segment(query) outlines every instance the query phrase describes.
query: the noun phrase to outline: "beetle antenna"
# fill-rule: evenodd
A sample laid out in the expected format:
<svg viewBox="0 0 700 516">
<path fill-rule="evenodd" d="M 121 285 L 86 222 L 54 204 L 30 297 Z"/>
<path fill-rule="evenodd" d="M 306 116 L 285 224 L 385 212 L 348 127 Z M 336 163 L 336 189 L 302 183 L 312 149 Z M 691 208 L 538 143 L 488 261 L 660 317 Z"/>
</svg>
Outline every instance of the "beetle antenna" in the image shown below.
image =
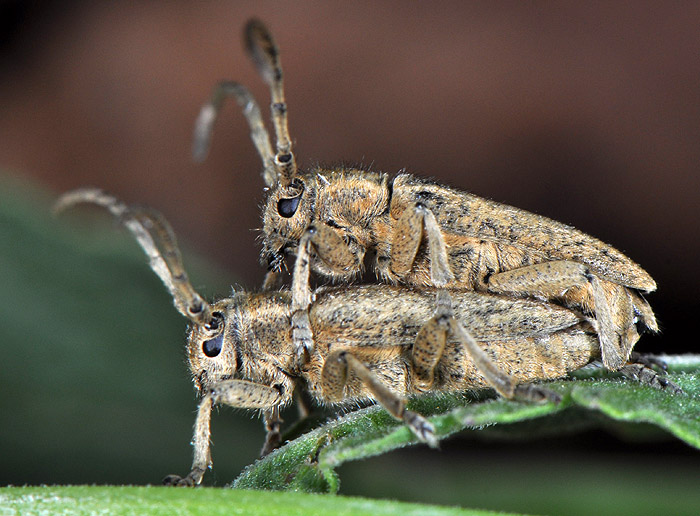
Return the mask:
<svg viewBox="0 0 700 516">
<path fill-rule="evenodd" d="M 249 126 L 251 138 L 263 163 L 262 175 L 265 183 L 268 187 L 273 187 L 277 182 L 278 173 L 275 164 L 275 158 L 270 141 L 269 135 L 262 119 L 260 107 L 253 96 L 247 88 L 240 84 L 232 81 L 223 81 L 215 86 L 210 101 L 203 106 L 195 123 L 192 152 L 195 162 L 202 162 L 208 154 L 214 124 L 225 100 L 232 96 L 241 108 Z"/>
<path fill-rule="evenodd" d="M 276 152 L 273 163 L 277 174 L 277 180 L 281 186 L 288 186 L 297 172 L 297 168 L 288 129 L 287 107 L 284 94 L 283 77 L 278 48 L 275 44 L 271 34 L 265 25 L 257 19 L 251 19 L 246 25 L 244 31 L 245 46 L 258 71 L 270 89 L 272 121 L 274 126 L 276 141 Z"/>
<path fill-rule="evenodd" d="M 213 318 L 210 306 L 193 288 L 184 269 L 180 253 L 173 230 L 165 218 L 157 211 L 127 206 L 115 197 L 95 188 L 84 188 L 67 192 L 60 197 L 54 206 L 54 212 L 59 213 L 75 205 L 85 203 L 95 204 L 109 210 L 134 236 L 148 257 L 150 266 L 163 282 L 173 298 L 174 304 L 180 313 L 198 325 L 206 325 L 211 323 Z"/>
</svg>

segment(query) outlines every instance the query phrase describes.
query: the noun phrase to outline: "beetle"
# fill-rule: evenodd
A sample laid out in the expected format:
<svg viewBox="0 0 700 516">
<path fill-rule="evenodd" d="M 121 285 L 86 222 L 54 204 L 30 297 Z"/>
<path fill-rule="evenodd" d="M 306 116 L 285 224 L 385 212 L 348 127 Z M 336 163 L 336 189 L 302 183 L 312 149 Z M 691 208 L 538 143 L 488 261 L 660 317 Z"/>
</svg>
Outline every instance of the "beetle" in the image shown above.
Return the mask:
<svg viewBox="0 0 700 516">
<path fill-rule="evenodd" d="M 313 333 L 309 327 L 308 308 L 313 300 L 307 265 L 322 278 L 348 284 L 363 274 L 367 262 L 380 282 L 417 287 L 428 286 L 469 291 L 486 292 L 551 301 L 593 316 L 602 351 L 602 361 L 609 370 L 618 370 L 629 361 L 635 343 L 644 331 L 658 332 L 658 325 L 653 311 L 642 295 L 656 290 L 656 282 L 645 270 L 617 249 L 568 225 L 519 209 L 445 186 L 433 181 L 403 173 L 393 176 L 386 173 L 344 166 L 298 169 L 292 148 L 279 52 L 270 32 L 261 21 L 253 19 L 244 28 L 245 47 L 271 92 L 271 114 L 275 137 L 274 152 L 257 102 L 244 86 L 227 80 L 217 85 L 209 102 L 202 109 L 195 125 L 193 152 L 196 160 L 201 160 L 207 155 L 214 123 L 226 97 L 234 97 L 242 108 L 263 165 L 262 175 L 268 191 L 263 211 L 261 262 L 268 267 L 264 288 L 278 286 L 286 255 L 298 256 L 292 277 L 294 339 L 301 362 L 313 347 Z"/>
<path fill-rule="evenodd" d="M 166 286 L 178 311 L 192 323 L 187 338 L 188 360 L 195 385 L 201 396 L 193 436 L 194 458 L 191 470 L 186 476 L 171 475 L 165 478 L 165 484 L 191 486 L 199 484 L 210 465 L 210 421 L 212 407 L 217 404 L 264 411 L 267 432 L 264 454 L 279 443 L 279 409 L 292 402 L 295 390 L 302 387 L 320 404 L 347 405 L 374 400 L 409 427 L 419 440 L 435 446 L 435 428 L 421 415 L 406 409 L 406 397 L 426 393 L 491 388 L 502 396 L 534 402 L 559 402 L 559 394 L 533 382 L 558 378 L 601 357 L 601 349 L 592 319 L 578 312 L 549 302 L 463 290 L 449 291 L 432 287 L 414 288 L 381 284 L 317 288 L 308 313 L 316 344 L 303 364 L 298 363 L 290 321 L 293 315 L 293 292 L 282 290 L 257 293 L 239 292 L 210 304 L 193 289 L 184 268 L 173 231 L 163 216 L 152 210 L 131 207 L 98 189 L 82 189 L 64 194 L 55 205 L 59 211 L 79 203 L 92 203 L 106 208 L 130 230 L 150 260 L 150 266 Z M 644 364 L 627 364 L 620 371 L 648 385 L 680 392 L 679 388 Z"/>
</svg>

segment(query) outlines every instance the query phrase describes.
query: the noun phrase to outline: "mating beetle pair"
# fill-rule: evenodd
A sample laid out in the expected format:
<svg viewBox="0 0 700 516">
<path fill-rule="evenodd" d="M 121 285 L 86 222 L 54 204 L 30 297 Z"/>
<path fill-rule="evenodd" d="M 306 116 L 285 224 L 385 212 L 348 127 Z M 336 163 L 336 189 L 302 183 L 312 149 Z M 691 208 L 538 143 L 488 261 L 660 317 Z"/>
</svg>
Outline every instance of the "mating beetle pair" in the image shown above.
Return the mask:
<svg viewBox="0 0 700 516">
<path fill-rule="evenodd" d="M 268 432 L 264 453 L 279 443 L 279 409 L 290 402 L 295 388 L 303 385 L 318 402 L 345 403 L 368 399 L 377 401 L 427 443 L 435 442 L 434 429 L 423 417 L 406 409 L 405 396 L 426 392 L 492 388 L 505 397 L 557 401 L 556 393 L 530 382 L 560 377 L 599 358 L 608 369 L 622 372 L 656 387 L 678 388 L 647 367 L 629 360 L 642 330 L 657 331 L 655 316 L 641 294 L 656 289 L 655 281 L 635 263 L 611 246 L 561 223 L 406 174 L 391 177 L 383 173 L 351 168 L 298 170 L 287 126 L 287 112 L 278 50 L 264 24 L 253 19 L 245 28 L 246 47 L 271 91 L 275 146 L 274 151 L 257 103 L 244 86 L 230 82 L 219 83 L 210 102 L 202 110 L 195 129 L 195 156 L 204 157 L 218 111 L 227 96 L 233 96 L 243 109 L 263 165 L 263 178 L 269 191 L 263 214 L 263 259 L 269 270 L 261 294 L 239 293 L 210 305 L 191 287 L 183 268 L 171 228 L 157 213 L 133 209 L 99 190 L 80 190 L 66 194 L 59 202 L 59 208 L 86 201 L 102 205 L 121 218 L 149 256 L 152 268 L 167 286 L 179 311 L 193 323 L 188 338 L 189 361 L 196 385 L 202 394 L 194 435 L 195 459 L 187 477 L 169 476 L 168 484 L 198 485 L 209 464 L 210 408 L 216 403 L 263 410 Z M 295 255 L 291 290 L 277 290 L 286 254 Z M 347 286 L 363 273 L 368 254 L 379 285 Z M 345 286 L 311 290 L 310 271 Z"/>
</svg>

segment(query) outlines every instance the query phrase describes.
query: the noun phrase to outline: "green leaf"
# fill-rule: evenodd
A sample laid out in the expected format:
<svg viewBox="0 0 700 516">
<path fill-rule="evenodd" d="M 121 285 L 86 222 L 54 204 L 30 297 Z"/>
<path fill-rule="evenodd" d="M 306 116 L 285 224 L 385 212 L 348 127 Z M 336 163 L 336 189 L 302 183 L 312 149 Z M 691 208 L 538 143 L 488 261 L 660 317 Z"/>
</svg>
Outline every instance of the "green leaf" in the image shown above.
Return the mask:
<svg viewBox="0 0 700 516">
<path fill-rule="evenodd" d="M 411 408 L 425 415 L 432 414 L 430 420 L 435 427 L 438 440 L 467 429 L 475 432 L 492 430 L 493 426 L 513 426 L 528 423 L 528 433 L 532 436 L 533 426 L 542 425 L 546 432 L 599 422 L 602 417 L 626 423 L 655 425 L 691 445 L 700 449 L 700 354 L 680 357 L 664 356 L 669 366 L 669 378 L 685 390 L 685 394 L 676 394 L 643 386 L 598 369 L 587 368 L 575 374 L 578 378 L 553 382 L 546 385 L 563 396 L 562 403 L 528 404 L 499 398 L 482 400 L 460 395 L 439 395 L 422 397 L 412 401 Z M 367 458 L 418 442 L 408 428 L 379 407 L 373 406 L 350 413 L 290 442 L 275 452 L 246 468 L 233 484 L 236 488 L 297 490 L 311 492 L 336 492 L 339 484 L 335 469 L 345 462 Z"/>
<path fill-rule="evenodd" d="M 185 489 L 160 487 L 106 486 L 67 486 L 45 487 L 17 487 L 0 489 L 0 514 L 21 514 L 27 516 L 47 514 L 69 516 L 101 514 L 119 515 L 166 516 L 177 514 L 215 516 L 220 515 L 243 514 L 250 516 L 300 516 L 314 514 L 323 514 L 365 516 L 482 516 L 500 514 L 508 516 L 502 512 L 480 511 L 430 505 L 337 496 L 321 496 L 298 493 L 281 493 L 239 490 L 235 491 L 209 488 Z"/>
</svg>

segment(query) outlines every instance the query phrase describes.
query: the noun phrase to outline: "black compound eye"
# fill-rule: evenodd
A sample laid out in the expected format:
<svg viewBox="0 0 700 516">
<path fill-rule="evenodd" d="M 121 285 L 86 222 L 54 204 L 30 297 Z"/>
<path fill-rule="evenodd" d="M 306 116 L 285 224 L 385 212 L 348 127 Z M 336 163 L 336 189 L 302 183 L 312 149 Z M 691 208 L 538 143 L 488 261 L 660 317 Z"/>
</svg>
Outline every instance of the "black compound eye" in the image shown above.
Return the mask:
<svg viewBox="0 0 700 516">
<path fill-rule="evenodd" d="M 302 193 L 297 196 L 292 198 L 283 198 L 278 201 L 278 211 L 279 215 L 285 218 L 289 218 L 294 215 L 298 208 Z"/>
<path fill-rule="evenodd" d="M 204 354 L 208 357 L 212 358 L 218 356 L 222 350 L 223 340 L 223 332 L 212 339 L 204 341 L 202 345 L 202 349 Z"/>
</svg>

